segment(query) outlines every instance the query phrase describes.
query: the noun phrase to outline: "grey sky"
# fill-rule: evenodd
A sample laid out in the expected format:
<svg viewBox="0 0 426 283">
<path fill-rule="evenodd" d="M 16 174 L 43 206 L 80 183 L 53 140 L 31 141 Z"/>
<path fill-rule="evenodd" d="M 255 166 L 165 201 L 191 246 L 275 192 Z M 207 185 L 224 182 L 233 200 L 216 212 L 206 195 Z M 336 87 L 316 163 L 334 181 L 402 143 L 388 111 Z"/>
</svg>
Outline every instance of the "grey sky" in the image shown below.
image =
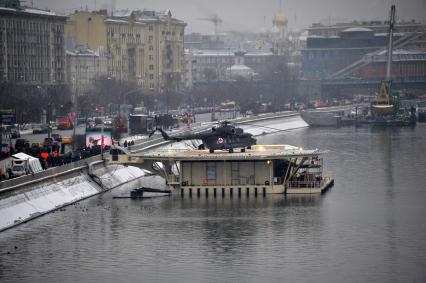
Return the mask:
<svg viewBox="0 0 426 283">
<path fill-rule="evenodd" d="M 116 9 L 148 9 L 163 10 L 170 9 L 174 16 L 188 23 L 187 32 L 194 32 L 212 33 L 214 29 L 212 24 L 198 19 L 217 15 L 222 18 L 224 22 L 220 29 L 224 31 L 234 30 L 247 31 L 259 31 L 265 28 L 270 28 L 272 16 L 278 11 L 279 0 L 116 0 Z M 309 26 L 311 23 L 321 21 L 325 23 L 331 20 L 387 20 L 390 4 L 396 4 L 398 19 L 426 21 L 426 0 L 282 0 L 283 13 L 289 18 L 289 25 L 291 29 L 297 29 Z M 69 13 L 76 9 L 85 8 L 92 10 L 96 4 L 98 9 L 110 3 L 114 0 L 33 0 L 35 7 L 46 8 L 62 13 Z M 27 0 L 27 4 L 31 4 L 31 0 Z"/>
</svg>

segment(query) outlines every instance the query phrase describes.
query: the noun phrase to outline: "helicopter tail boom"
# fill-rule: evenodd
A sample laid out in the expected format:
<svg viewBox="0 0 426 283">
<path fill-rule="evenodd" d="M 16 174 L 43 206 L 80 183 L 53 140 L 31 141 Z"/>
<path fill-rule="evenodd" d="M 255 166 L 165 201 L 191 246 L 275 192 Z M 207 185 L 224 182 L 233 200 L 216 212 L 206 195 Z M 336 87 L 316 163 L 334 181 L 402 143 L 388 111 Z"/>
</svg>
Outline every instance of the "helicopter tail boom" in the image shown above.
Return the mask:
<svg viewBox="0 0 426 283">
<path fill-rule="evenodd" d="M 157 127 L 154 131 L 150 133 L 149 137 L 150 137 L 157 131 L 159 131 L 161 134 L 164 140 L 171 140 L 176 141 L 180 141 L 183 139 L 172 137 L 171 137 L 162 129 Z"/>
</svg>

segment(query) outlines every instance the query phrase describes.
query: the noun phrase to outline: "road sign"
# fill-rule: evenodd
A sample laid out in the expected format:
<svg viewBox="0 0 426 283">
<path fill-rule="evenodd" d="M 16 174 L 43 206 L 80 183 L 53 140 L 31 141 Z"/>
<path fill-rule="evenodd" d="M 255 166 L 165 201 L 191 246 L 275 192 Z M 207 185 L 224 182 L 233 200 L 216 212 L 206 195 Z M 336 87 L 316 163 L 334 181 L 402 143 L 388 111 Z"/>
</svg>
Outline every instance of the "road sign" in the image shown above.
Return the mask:
<svg viewBox="0 0 426 283">
<path fill-rule="evenodd" d="M 0 124 L 9 124 L 7 125 L 15 124 L 16 122 L 16 111 L 13 109 L 0 109 Z"/>
</svg>

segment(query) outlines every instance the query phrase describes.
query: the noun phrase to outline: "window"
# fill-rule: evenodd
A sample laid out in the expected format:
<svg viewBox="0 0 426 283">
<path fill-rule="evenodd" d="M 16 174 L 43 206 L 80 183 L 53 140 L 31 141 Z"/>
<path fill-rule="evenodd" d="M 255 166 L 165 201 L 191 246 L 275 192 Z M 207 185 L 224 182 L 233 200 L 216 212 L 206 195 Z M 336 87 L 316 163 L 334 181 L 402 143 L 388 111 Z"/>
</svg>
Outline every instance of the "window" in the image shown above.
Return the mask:
<svg viewBox="0 0 426 283">
<path fill-rule="evenodd" d="M 149 60 L 153 61 L 151 60 L 153 60 L 153 55 L 149 55 Z"/>
<path fill-rule="evenodd" d="M 149 25 L 149 31 L 153 31 L 153 26 L 151 25 Z"/>
<path fill-rule="evenodd" d="M 152 74 L 150 74 L 149 77 L 150 80 L 153 80 L 154 79 L 154 75 Z"/>
<path fill-rule="evenodd" d="M 149 48 L 150 51 L 154 51 L 152 50 L 154 49 L 152 45 L 150 45 Z"/>
<path fill-rule="evenodd" d="M 149 70 L 154 70 L 154 65 L 152 64 L 150 65 L 149 66 Z"/>
</svg>

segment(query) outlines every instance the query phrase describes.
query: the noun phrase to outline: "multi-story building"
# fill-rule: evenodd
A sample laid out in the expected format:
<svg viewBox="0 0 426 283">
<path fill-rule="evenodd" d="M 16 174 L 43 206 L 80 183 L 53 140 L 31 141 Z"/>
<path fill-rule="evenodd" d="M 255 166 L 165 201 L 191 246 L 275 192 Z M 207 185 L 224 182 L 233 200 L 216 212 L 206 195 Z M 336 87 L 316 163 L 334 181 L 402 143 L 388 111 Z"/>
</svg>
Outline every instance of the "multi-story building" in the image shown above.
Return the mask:
<svg viewBox="0 0 426 283">
<path fill-rule="evenodd" d="M 107 52 L 108 60 L 108 75 L 118 80 L 135 81 L 144 88 L 159 92 L 167 90 L 178 90 L 183 86 L 184 58 L 183 39 L 185 23 L 173 18 L 169 11 L 162 13 L 151 11 L 127 11 L 116 11 L 112 16 L 108 16 L 106 11 L 92 12 L 77 12 L 71 16 L 67 24 L 66 33 L 67 37 L 72 37 L 77 45 L 87 46 L 93 50 L 98 50 L 99 47 L 104 47 Z"/>
<path fill-rule="evenodd" d="M 426 52 L 422 52 L 398 49 L 393 51 L 392 58 L 392 64 L 391 77 L 396 80 L 420 80 L 426 78 Z M 382 52 L 373 56 L 371 63 L 362 67 L 359 71 L 357 75 L 363 79 L 370 80 L 380 80 L 384 78 L 386 74 L 387 52 Z"/>
<path fill-rule="evenodd" d="M 147 25 L 146 42 L 146 47 L 147 51 L 145 57 L 146 63 L 145 70 L 148 80 L 148 88 L 160 92 L 182 89 L 184 84 L 185 61 L 184 54 L 184 29 L 186 25 L 183 21 L 173 18 L 170 11 L 161 12 L 149 11 L 136 11 L 138 19 Z"/>
<path fill-rule="evenodd" d="M 333 74 L 360 59 L 367 54 L 380 50 L 387 46 L 388 40 L 388 36 L 382 33 L 378 34 L 372 30 L 367 28 L 354 27 L 341 31 L 338 36 L 322 37 L 324 36 L 311 36 L 307 38 L 306 48 L 301 50 L 302 56 L 302 70 L 304 78 L 323 79 L 327 78 Z M 402 34 L 394 34 L 395 41 L 402 37 Z"/>
<path fill-rule="evenodd" d="M 78 95 L 85 95 L 89 93 L 93 83 L 97 78 L 108 75 L 107 63 L 107 59 L 101 48 L 96 52 L 84 47 L 77 47 L 72 51 L 66 50 L 67 81 L 69 82 L 73 94 L 75 94 L 74 99 Z"/>
<path fill-rule="evenodd" d="M 22 7 L 18 0 L 0 0 L 0 81 L 4 81 L 21 84 L 56 84 L 64 82 L 65 78 L 65 59 L 64 36 L 64 26 L 66 21 L 66 17 L 57 15 L 52 12 Z"/>
<path fill-rule="evenodd" d="M 138 84 L 143 86 L 146 79 L 144 73 L 144 46 L 145 24 L 135 18 L 130 11 L 125 11 L 121 13 L 118 11 L 114 17 L 109 17 L 105 19 L 106 30 L 107 34 L 107 49 L 110 56 L 109 59 L 109 75 L 120 80 L 131 81 L 136 81 Z"/>
<path fill-rule="evenodd" d="M 186 83 L 187 87 L 192 86 L 193 82 L 203 82 L 221 80 L 232 80 L 236 76 L 238 72 L 243 70 L 250 72 L 250 68 L 253 75 L 249 78 L 270 79 L 272 72 L 276 71 L 279 64 L 287 64 L 287 57 L 283 55 L 276 55 L 270 52 L 245 52 L 237 51 L 235 52 L 229 49 L 230 50 L 187 50 L 186 53 L 187 60 L 186 61 Z"/>
</svg>

